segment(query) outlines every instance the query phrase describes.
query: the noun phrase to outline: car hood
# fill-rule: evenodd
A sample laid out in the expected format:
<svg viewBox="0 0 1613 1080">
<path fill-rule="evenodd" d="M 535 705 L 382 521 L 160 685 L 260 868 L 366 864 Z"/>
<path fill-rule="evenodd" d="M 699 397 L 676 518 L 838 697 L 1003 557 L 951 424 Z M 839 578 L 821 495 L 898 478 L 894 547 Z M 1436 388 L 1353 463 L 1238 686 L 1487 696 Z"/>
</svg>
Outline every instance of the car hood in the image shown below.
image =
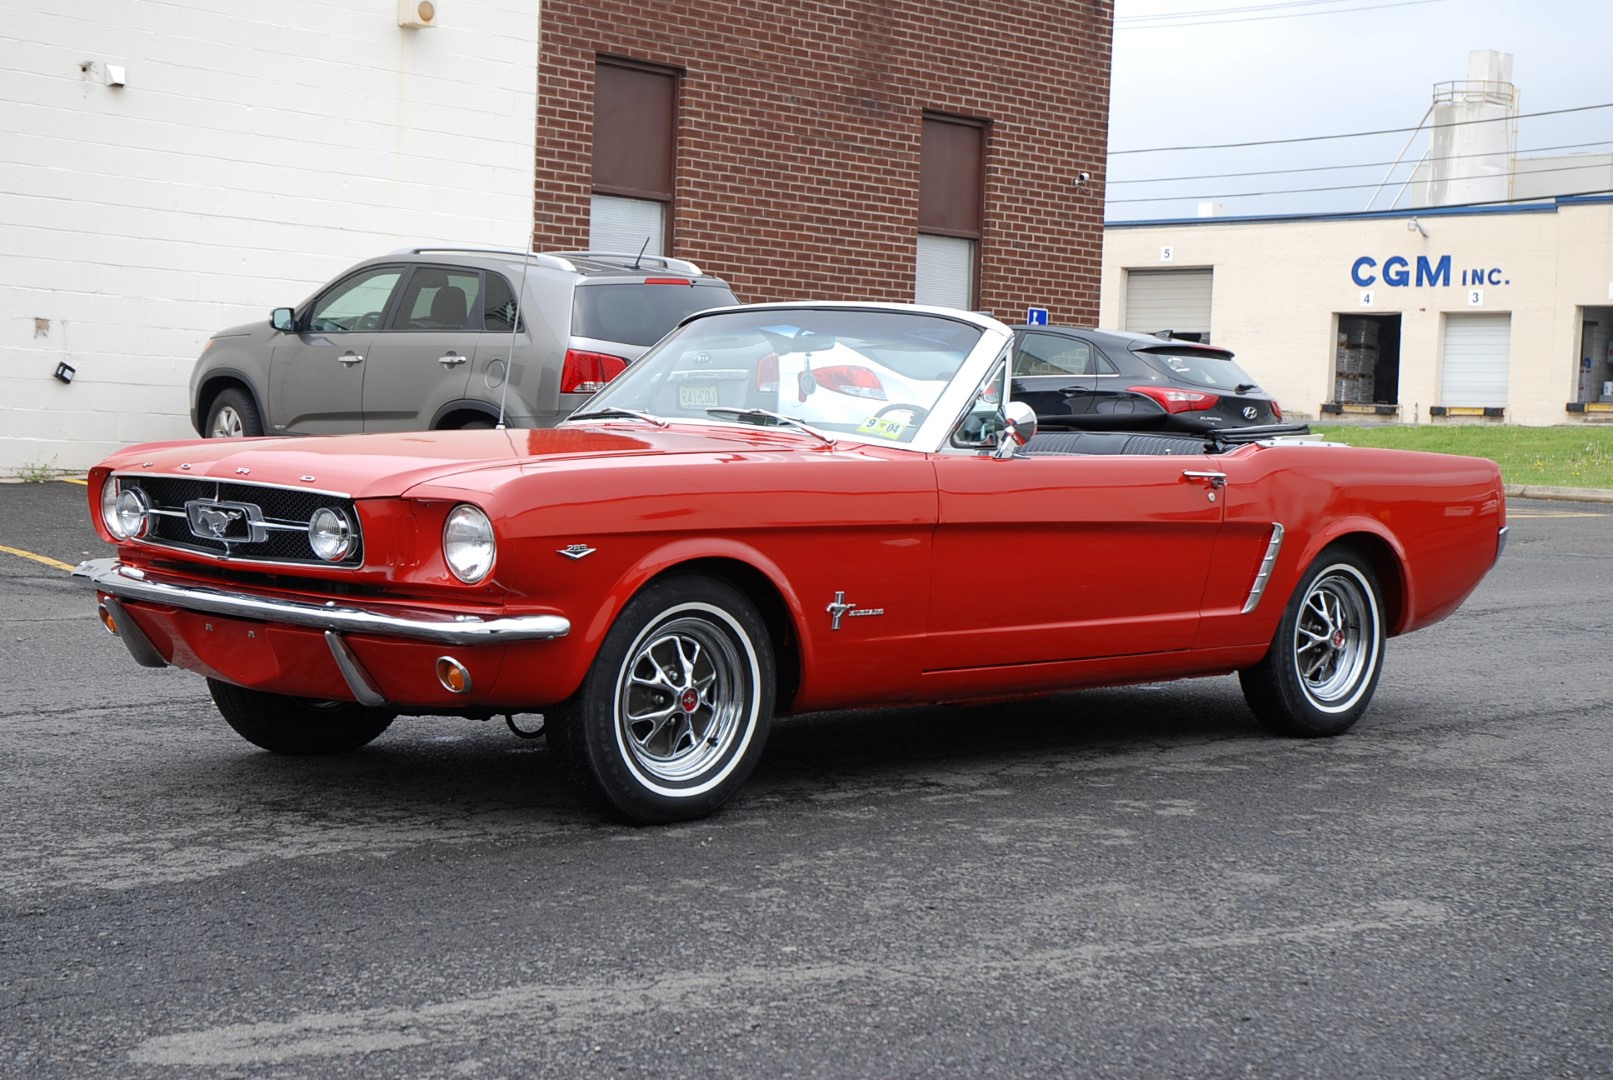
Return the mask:
<svg viewBox="0 0 1613 1080">
<path fill-rule="evenodd" d="M 603 464 L 627 456 L 656 455 L 729 454 L 737 452 L 823 452 L 831 447 L 808 433 L 790 430 L 690 424 L 659 428 L 636 422 L 542 429 L 465 430 L 324 437 L 192 440 L 134 446 L 104 461 L 100 468 L 123 473 L 180 475 L 224 481 L 338 492 L 361 498 L 400 496 L 420 485 L 450 480 L 461 489 L 491 489 L 510 469 L 529 470 L 555 463 L 597 460 Z"/>
</svg>

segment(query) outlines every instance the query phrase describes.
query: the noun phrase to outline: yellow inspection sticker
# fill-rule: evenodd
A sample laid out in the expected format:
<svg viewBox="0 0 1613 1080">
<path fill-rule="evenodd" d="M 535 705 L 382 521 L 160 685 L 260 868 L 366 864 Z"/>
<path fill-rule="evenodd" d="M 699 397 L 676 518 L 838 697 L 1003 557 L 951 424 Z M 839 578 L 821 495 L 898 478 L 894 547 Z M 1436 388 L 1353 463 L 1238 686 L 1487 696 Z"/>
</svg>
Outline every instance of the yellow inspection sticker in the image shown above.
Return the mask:
<svg viewBox="0 0 1613 1080">
<path fill-rule="evenodd" d="M 860 424 L 856 430 L 858 434 L 873 436 L 898 441 L 909 425 L 905 421 L 894 419 L 875 417 L 869 417 Z"/>
</svg>

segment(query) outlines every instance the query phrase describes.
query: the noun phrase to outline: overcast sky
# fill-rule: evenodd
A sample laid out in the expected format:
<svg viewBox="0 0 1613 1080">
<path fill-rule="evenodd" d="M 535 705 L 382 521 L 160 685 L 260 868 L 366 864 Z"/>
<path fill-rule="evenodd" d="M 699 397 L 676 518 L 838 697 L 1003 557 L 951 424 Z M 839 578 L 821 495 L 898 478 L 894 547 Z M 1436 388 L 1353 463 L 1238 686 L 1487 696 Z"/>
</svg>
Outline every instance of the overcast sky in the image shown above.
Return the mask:
<svg viewBox="0 0 1613 1080">
<path fill-rule="evenodd" d="M 1531 119 L 1529 113 L 1613 103 L 1613 0 L 1116 0 L 1106 218 L 1115 221 L 1197 216 L 1199 200 L 1219 196 L 1230 215 L 1363 209 L 1410 137 L 1410 132 L 1252 148 L 1150 153 L 1125 151 L 1413 128 L 1423 120 L 1436 82 L 1467 79 L 1468 52 L 1485 48 L 1512 54 L 1512 78 L 1520 97 L 1518 151 L 1590 142 L 1602 144 L 1546 152 L 1613 154 L 1613 107 Z M 1429 141 L 1426 131 L 1417 136 L 1392 186 L 1374 205 L 1382 209 Z M 1180 176 L 1354 165 L 1354 169 L 1186 180 Z M 1242 194 L 1365 184 L 1356 190 L 1262 195 Z M 1122 202 L 1166 196 L 1170 201 Z"/>
</svg>

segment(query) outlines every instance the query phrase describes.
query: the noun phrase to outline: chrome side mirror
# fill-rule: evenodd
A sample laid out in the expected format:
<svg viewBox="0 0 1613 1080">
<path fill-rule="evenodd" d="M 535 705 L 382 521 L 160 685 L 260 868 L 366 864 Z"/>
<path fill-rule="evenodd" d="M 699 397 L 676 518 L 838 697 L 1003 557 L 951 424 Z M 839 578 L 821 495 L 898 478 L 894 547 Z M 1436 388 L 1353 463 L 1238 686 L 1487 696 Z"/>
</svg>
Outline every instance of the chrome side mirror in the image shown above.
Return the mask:
<svg viewBox="0 0 1613 1080">
<path fill-rule="evenodd" d="M 271 325 L 274 329 L 283 333 L 289 333 L 295 330 L 295 316 L 294 311 L 290 306 L 273 309 L 270 320 Z"/>
<path fill-rule="evenodd" d="M 1020 447 L 1026 445 L 1037 432 L 1038 420 L 1033 408 L 1023 401 L 1010 401 L 1004 408 L 1004 426 L 997 436 L 997 445 L 992 455 L 1000 460 L 1014 457 Z"/>
</svg>

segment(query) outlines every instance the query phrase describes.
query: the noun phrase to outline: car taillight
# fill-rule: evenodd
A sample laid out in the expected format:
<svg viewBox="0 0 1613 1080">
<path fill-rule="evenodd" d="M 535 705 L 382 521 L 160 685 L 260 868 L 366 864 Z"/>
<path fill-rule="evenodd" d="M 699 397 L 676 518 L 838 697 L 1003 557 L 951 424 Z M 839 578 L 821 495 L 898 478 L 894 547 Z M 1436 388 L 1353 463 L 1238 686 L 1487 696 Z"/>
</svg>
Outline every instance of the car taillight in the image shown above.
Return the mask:
<svg viewBox="0 0 1613 1080">
<path fill-rule="evenodd" d="M 1283 412 L 1278 402 L 1274 398 L 1270 403 L 1271 412 L 1276 420 L 1281 421 L 1283 418 Z"/>
<path fill-rule="evenodd" d="M 884 401 L 887 396 L 877 375 L 870 369 L 856 365 L 833 365 L 833 366 L 813 368 L 812 375 L 818 386 L 847 395 Z"/>
<path fill-rule="evenodd" d="M 572 349 L 567 351 L 564 361 L 561 384 L 561 393 L 593 393 L 601 389 L 610 381 L 624 371 L 629 362 L 624 358 L 609 354 Z"/>
<path fill-rule="evenodd" d="M 777 393 L 779 385 L 779 355 L 775 352 L 770 352 L 759 360 L 756 373 L 756 388 L 759 393 Z"/>
<path fill-rule="evenodd" d="M 1155 401 L 1170 414 L 1207 410 L 1215 407 L 1219 400 L 1218 395 L 1172 387 L 1145 385 L 1128 387 L 1128 392 L 1144 395 Z"/>
<path fill-rule="evenodd" d="M 679 285 L 693 287 L 696 283 L 691 280 L 680 278 L 647 278 L 643 283 L 647 285 Z"/>
</svg>

